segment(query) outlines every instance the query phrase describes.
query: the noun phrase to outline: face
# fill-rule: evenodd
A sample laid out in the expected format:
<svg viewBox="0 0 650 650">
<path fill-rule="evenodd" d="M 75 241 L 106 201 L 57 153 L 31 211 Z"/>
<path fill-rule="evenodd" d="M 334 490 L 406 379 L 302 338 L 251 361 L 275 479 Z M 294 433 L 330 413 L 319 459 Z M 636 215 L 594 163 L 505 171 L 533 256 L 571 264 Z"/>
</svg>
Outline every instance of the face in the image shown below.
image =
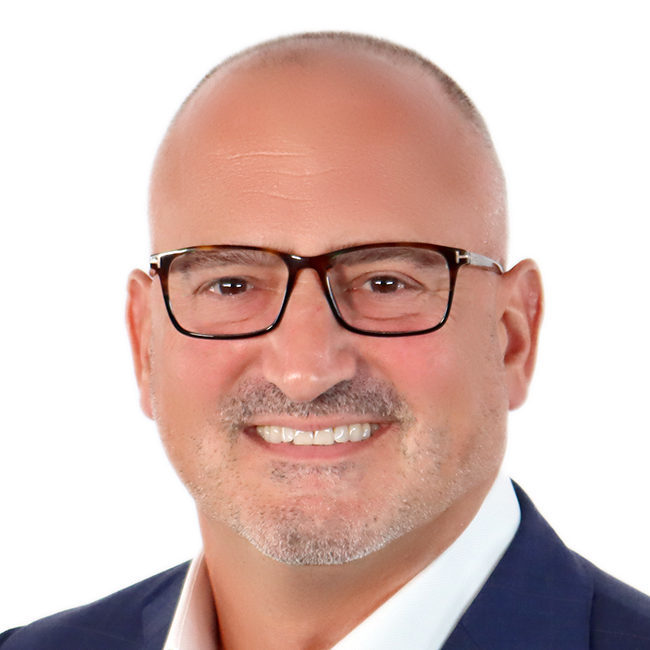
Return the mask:
<svg viewBox="0 0 650 650">
<path fill-rule="evenodd" d="M 195 499 L 204 531 L 234 530 L 268 556 L 284 562 L 302 564 L 341 563 L 366 556 L 415 530 L 427 528 L 431 535 L 478 492 L 485 491 L 496 474 L 503 455 L 508 402 L 502 277 L 470 267 L 460 269 L 451 316 L 442 330 L 416 337 L 373 338 L 346 331 L 335 322 L 313 270 L 301 271 L 281 326 L 264 336 L 240 340 L 198 340 L 178 334 L 166 316 L 158 279 L 132 278 L 131 321 L 144 409 L 157 420 L 169 458 Z M 292 64 L 221 72 L 190 102 L 161 149 L 152 184 L 153 239 L 155 252 L 202 244 L 251 244 L 309 256 L 368 242 L 415 241 L 456 246 L 499 257 L 501 198 L 485 146 L 431 80 L 423 80 L 420 73 L 361 56 L 344 58 L 330 52 L 305 66 Z M 301 433 L 290 443 L 272 443 L 259 435 L 279 436 L 280 427 L 289 432 L 333 430 L 344 439 L 365 430 L 366 439 L 325 445 L 300 445 Z"/>
</svg>

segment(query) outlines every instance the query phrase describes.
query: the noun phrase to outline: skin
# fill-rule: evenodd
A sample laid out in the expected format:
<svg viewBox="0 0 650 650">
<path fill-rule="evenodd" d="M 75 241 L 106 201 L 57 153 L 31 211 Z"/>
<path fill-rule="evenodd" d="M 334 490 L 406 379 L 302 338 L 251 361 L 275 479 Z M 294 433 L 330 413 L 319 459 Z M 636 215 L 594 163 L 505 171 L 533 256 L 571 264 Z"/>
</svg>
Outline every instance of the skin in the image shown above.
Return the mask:
<svg viewBox="0 0 650 650">
<path fill-rule="evenodd" d="M 460 270 L 450 319 L 442 329 L 429 335 L 389 339 L 360 336 L 338 327 L 312 271 L 302 272 L 280 328 L 259 338 L 235 341 L 203 341 L 180 335 L 166 315 L 158 281 L 136 270 L 129 279 L 128 320 L 143 410 L 157 421 L 169 457 L 196 502 L 224 648 L 329 648 L 454 541 L 474 516 L 499 469 L 505 448 L 507 411 L 522 404 L 533 369 L 541 307 L 541 282 L 535 265 L 527 259 L 502 276 L 470 267 Z M 436 84 L 417 69 L 360 51 L 341 54 L 326 44 L 310 44 L 312 55 L 307 65 L 289 62 L 262 66 L 250 61 L 226 67 L 209 80 L 185 107 L 165 139 L 155 165 L 151 193 L 153 250 L 162 251 L 193 245 L 225 243 L 264 246 L 308 256 L 371 241 L 422 241 L 462 247 L 497 258 L 504 258 L 505 212 L 501 177 L 491 151 Z M 296 404 L 312 400 L 346 381 L 361 395 L 369 384 L 392 392 L 401 407 L 389 416 L 361 413 L 360 406 L 316 416 L 256 414 L 248 424 L 278 424 L 303 430 L 366 421 L 380 423 L 380 431 L 365 443 L 337 445 L 335 450 L 270 448 L 243 427 L 230 428 L 223 408 L 271 385 Z M 308 545 L 325 538 L 334 549 L 349 545 L 362 557 L 338 564 L 301 566 L 286 562 L 286 553 L 301 553 L 296 538 Z"/>
</svg>

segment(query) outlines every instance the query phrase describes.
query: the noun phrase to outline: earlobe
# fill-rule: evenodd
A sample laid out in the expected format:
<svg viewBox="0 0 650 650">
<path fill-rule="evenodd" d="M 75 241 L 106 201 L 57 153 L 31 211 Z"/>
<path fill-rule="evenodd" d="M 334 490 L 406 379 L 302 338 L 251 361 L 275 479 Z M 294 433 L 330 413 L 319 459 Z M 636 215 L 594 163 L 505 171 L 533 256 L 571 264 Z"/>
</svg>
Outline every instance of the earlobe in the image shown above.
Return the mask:
<svg viewBox="0 0 650 650">
<path fill-rule="evenodd" d="M 126 318 L 137 382 L 139 387 L 141 406 L 144 412 L 148 417 L 153 418 L 151 399 L 151 364 L 150 351 L 151 329 L 150 292 L 152 284 L 152 279 L 140 270 L 133 270 L 129 276 Z"/>
<path fill-rule="evenodd" d="M 502 346 L 503 362 L 506 375 L 510 409 L 518 408 L 525 400 L 528 387 L 533 375 L 543 308 L 543 295 L 541 277 L 536 264 L 531 260 L 523 260 L 503 276 L 504 288 L 504 306 L 502 316 Z"/>
</svg>

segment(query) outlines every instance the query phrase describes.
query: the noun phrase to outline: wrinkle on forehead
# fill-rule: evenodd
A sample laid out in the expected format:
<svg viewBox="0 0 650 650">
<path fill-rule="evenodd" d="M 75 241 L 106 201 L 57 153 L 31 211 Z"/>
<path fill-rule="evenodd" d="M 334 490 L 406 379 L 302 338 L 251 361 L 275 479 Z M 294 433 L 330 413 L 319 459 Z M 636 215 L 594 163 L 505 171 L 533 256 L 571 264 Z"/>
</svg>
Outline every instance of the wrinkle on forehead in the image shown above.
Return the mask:
<svg viewBox="0 0 650 650">
<path fill-rule="evenodd" d="M 207 166 L 217 167 L 229 165 L 241 172 L 248 172 L 275 174 L 289 176 L 316 176 L 331 173 L 336 169 L 331 165 L 323 165 L 323 161 L 316 156 L 317 152 L 311 149 L 305 150 L 279 150 L 233 152 L 225 150 L 211 151 L 205 155 Z M 278 160 L 285 164 L 284 168 L 278 167 Z M 268 162 L 273 163 L 265 167 Z"/>
<path fill-rule="evenodd" d="M 237 153 L 226 153 L 216 152 L 211 155 L 218 156 L 223 156 L 228 160 L 232 160 L 252 158 L 252 159 L 268 157 L 273 158 L 279 157 L 286 158 L 306 158 L 307 156 L 306 152 L 290 151 L 276 151 L 270 150 L 268 151 L 252 151 Z"/>
<path fill-rule="evenodd" d="M 253 195 L 290 201 L 308 202 L 312 199 L 307 194 L 316 180 L 324 176 L 336 174 L 337 170 L 334 166 L 325 163 L 312 148 L 298 150 L 297 146 L 290 150 L 276 150 L 233 152 L 226 150 L 210 151 L 205 156 L 206 182 L 210 184 L 215 177 L 221 178 L 224 192 L 232 192 L 243 198 Z M 229 180 L 234 175 L 236 182 Z"/>
</svg>

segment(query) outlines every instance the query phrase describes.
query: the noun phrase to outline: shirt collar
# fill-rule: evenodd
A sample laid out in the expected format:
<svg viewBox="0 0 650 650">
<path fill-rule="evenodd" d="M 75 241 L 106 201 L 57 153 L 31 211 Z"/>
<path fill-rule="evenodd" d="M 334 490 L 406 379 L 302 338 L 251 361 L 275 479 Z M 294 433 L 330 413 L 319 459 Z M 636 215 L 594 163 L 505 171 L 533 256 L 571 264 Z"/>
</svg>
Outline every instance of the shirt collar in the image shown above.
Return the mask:
<svg viewBox="0 0 650 650">
<path fill-rule="evenodd" d="M 504 475 L 500 474 L 488 493 L 475 517 L 453 544 L 334 646 L 333 650 L 392 650 L 396 647 L 420 648 L 424 650 L 433 650 L 440 648 L 484 584 L 514 537 L 520 521 L 520 509 L 512 484 Z M 163 650 L 217 650 L 217 620 L 204 558 L 201 553 L 191 563 Z"/>
<path fill-rule="evenodd" d="M 180 596 L 163 650 L 218 650 L 218 630 L 216 612 L 204 558 L 202 551 L 191 563 Z"/>
<path fill-rule="evenodd" d="M 462 616 L 482 587 L 514 537 L 520 521 L 519 505 L 511 483 L 508 478 L 500 474 L 485 498 L 477 514 L 460 536 L 438 557 L 385 602 L 335 646 L 332 650 L 392 650 L 396 648 L 416 648 L 424 650 L 435 650 L 441 647 Z"/>
</svg>

